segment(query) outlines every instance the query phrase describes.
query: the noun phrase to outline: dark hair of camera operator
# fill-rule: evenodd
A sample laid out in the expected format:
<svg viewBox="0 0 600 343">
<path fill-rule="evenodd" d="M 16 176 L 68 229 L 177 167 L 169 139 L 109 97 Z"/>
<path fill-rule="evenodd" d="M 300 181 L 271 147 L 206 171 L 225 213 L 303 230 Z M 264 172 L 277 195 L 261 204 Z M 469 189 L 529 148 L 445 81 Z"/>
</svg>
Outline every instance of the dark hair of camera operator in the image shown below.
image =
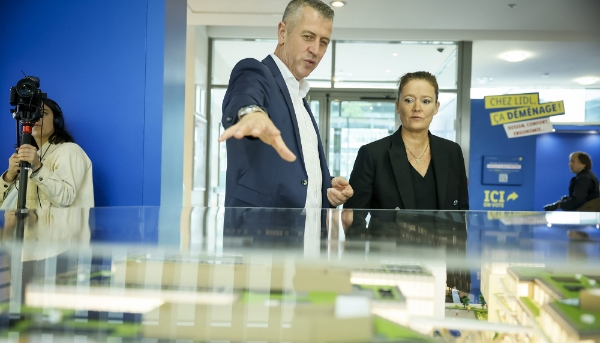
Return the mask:
<svg viewBox="0 0 600 343">
<path fill-rule="evenodd" d="M 569 195 L 563 197 L 555 203 L 544 206 L 545 211 L 553 211 L 557 209 L 561 209 L 565 211 L 576 211 L 587 202 L 600 197 L 599 181 L 595 175 L 591 170 L 592 166 L 592 162 L 590 156 L 583 152 L 572 152 L 569 158 L 569 167 L 572 173 L 577 175 L 571 179 L 569 187 Z"/>
<path fill-rule="evenodd" d="M 18 176 L 20 172 L 19 162 L 24 161 L 31 163 L 30 177 L 28 178 L 26 207 L 30 209 L 37 208 L 60 207 L 94 207 L 94 201 L 91 162 L 86 153 L 75 143 L 73 138 L 67 131 L 63 114 L 58 104 L 50 99 L 43 99 L 43 117 L 32 127 L 32 135 L 39 149 L 29 144 L 22 144 L 16 153 L 9 157 L 9 169 L 0 176 L 0 191 L 3 195 L 0 199 L 0 209 L 16 208 L 19 187 Z"/>
<path fill-rule="evenodd" d="M 54 100 L 48 99 L 43 99 L 44 105 L 50 109 L 54 115 L 54 123 L 59 125 L 54 125 L 54 132 L 48 137 L 48 141 L 52 144 L 70 143 L 74 143 L 74 140 L 70 133 L 66 129 L 64 123 L 64 119 L 62 111 L 58 105 Z"/>
</svg>

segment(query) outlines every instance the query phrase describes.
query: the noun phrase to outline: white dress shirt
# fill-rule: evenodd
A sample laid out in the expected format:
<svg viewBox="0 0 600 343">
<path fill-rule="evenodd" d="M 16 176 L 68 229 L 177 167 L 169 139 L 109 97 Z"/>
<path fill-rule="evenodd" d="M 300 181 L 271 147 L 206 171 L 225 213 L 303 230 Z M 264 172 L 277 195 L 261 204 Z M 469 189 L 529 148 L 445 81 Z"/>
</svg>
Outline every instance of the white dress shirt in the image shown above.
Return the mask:
<svg viewBox="0 0 600 343">
<path fill-rule="evenodd" d="M 298 81 L 284 63 L 275 55 L 271 54 L 279 69 L 286 83 L 293 105 L 298 125 L 304 160 L 304 164 L 308 177 L 307 194 L 305 208 L 322 208 L 322 174 L 320 164 L 320 159 L 318 149 L 318 137 L 309 114 L 304 105 L 303 100 L 311 87 L 305 79 Z"/>
</svg>

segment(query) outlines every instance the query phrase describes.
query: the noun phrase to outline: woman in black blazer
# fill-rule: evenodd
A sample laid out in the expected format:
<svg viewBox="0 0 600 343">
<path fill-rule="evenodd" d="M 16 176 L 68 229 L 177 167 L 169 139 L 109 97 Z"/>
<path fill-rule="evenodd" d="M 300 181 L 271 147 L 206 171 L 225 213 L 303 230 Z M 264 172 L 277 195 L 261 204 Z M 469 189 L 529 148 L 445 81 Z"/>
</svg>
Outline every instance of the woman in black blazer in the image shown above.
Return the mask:
<svg viewBox="0 0 600 343">
<path fill-rule="evenodd" d="M 399 94 L 396 104 L 396 111 L 400 116 L 402 126 L 392 135 L 360 147 L 349 182 L 354 190 L 354 195 L 345 203 L 344 208 L 376 209 L 458 210 L 469 210 L 469 205 L 466 172 L 461 147 L 454 142 L 432 135 L 429 131 L 430 123 L 440 107 L 438 100 L 438 86 L 435 76 L 427 72 L 406 73 L 399 81 Z"/>
</svg>

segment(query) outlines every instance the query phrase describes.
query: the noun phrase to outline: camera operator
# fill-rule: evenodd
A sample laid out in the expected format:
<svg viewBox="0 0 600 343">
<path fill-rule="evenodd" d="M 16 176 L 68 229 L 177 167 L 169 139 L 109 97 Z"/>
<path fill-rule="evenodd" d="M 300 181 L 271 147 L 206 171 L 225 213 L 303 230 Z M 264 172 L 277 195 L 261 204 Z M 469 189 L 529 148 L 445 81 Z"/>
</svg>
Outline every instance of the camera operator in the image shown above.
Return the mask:
<svg viewBox="0 0 600 343">
<path fill-rule="evenodd" d="M 8 170 L 4 172 L 0 178 L 0 209 L 13 209 L 17 207 L 17 202 L 19 185 L 18 178 L 20 170 L 19 165 L 21 161 L 30 162 L 31 168 L 27 188 L 26 205 L 27 209 L 57 207 L 94 207 L 94 201 L 92 175 L 92 164 L 86 153 L 75 143 L 72 137 L 65 128 L 63 113 L 57 103 L 50 99 L 43 99 L 43 117 L 36 122 L 32 130 L 32 135 L 39 149 L 29 144 L 24 144 L 19 147 L 17 153 L 10 156 Z"/>
<path fill-rule="evenodd" d="M 600 197 L 599 181 L 595 175 L 591 170 L 592 166 L 592 162 L 590 156 L 583 152 L 574 152 L 570 154 L 569 167 L 572 173 L 577 175 L 571 179 L 569 187 L 569 196 L 564 196 L 555 203 L 544 206 L 545 211 L 553 211 L 559 209 L 566 211 L 577 211 L 585 203 L 589 201 Z"/>
</svg>

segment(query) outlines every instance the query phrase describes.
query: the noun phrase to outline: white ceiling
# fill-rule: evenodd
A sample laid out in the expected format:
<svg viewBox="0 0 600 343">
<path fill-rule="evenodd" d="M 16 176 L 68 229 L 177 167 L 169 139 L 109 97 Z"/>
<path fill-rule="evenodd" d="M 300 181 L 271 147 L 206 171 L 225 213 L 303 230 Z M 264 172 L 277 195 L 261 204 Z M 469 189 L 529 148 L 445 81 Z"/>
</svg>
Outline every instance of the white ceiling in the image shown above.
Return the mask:
<svg viewBox="0 0 600 343">
<path fill-rule="evenodd" d="M 367 40 L 404 41 L 408 40 L 473 41 L 472 87 L 583 87 L 574 82 L 575 78 L 586 76 L 600 77 L 600 0 L 346 0 L 347 6 L 336 10 L 333 38 L 345 40 Z M 275 38 L 277 24 L 280 20 L 288 0 L 188 0 L 188 25 L 207 25 L 209 36 L 228 38 Z M 500 54 L 511 50 L 525 50 L 533 55 L 523 62 L 511 63 L 498 58 Z M 480 84 L 478 80 L 484 77 L 493 78 L 491 82 Z M 365 66 L 364 59 L 356 64 Z M 517 4 L 513 9 L 508 4 Z M 380 60 L 373 63 L 381 66 Z M 599 82 L 592 87 L 600 87 Z"/>
</svg>

